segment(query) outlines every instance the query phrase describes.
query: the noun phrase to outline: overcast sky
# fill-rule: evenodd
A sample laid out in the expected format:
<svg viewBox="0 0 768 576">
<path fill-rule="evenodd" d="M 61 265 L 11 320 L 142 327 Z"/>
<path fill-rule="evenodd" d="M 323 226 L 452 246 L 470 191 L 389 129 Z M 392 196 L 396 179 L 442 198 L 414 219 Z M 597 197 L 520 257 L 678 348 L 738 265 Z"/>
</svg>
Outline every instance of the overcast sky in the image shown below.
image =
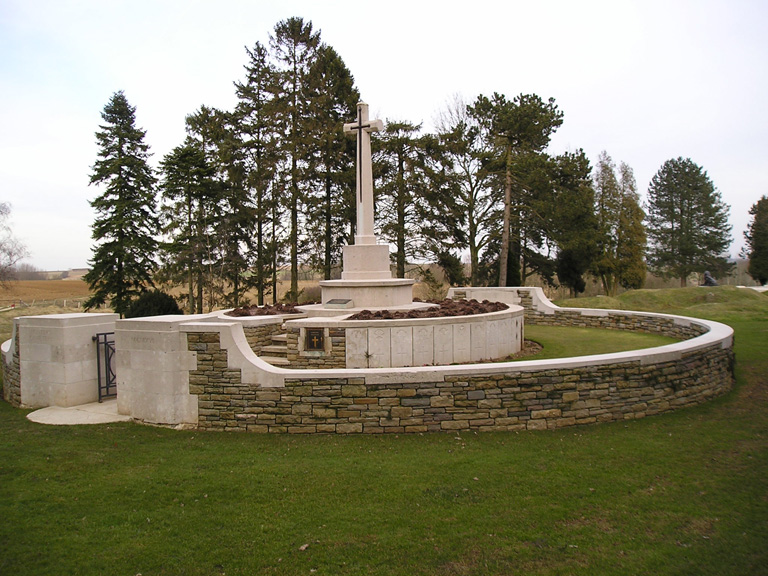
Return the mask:
<svg viewBox="0 0 768 576">
<path fill-rule="evenodd" d="M 204 105 L 230 110 L 235 104 L 233 82 L 244 78 L 245 48 L 267 40 L 276 23 L 294 15 L 309 20 L 346 63 L 373 115 L 385 120 L 407 120 L 431 128 L 436 115 L 456 93 L 471 101 L 479 94 L 503 93 L 509 98 L 524 92 L 555 99 L 565 117 L 549 148 L 552 154 L 583 148 L 593 164 L 602 150 L 632 167 L 643 196 L 653 175 L 668 158 L 687 157 L 704 168 L 730 207 L 734 241 L 731 256 L 738 255 L 752 204 L 768 192 L 768 3 L 763 0 L 606 0 L 401 1 L 369 2 L 298 0 L 0 0 L 0 200 L 12 204 L 11 227 L 32 253 L 28 262 L 47 271 L 85 267 L 92 254 L 91 226 L 94 216 L 88 202 L 100 192 L 87 184 L 98 151 L 94 134 L 101 120 L 100 113 L 114 92 L 121 90 L 136 109 L 137 125 L 146 131 L 154 166 L 184 139 L 184 117 Z"/>
</svg>

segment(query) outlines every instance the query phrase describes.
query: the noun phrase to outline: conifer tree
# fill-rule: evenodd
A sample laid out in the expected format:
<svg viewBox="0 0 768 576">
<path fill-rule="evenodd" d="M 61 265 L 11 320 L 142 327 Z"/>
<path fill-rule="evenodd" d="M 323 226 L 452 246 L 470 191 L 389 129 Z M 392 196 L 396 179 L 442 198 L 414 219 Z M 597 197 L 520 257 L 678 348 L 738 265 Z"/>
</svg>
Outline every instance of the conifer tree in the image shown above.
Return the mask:
<svg viewBox="0 0 768 576">
<path fill-rule="evenodd" d="M 353 242 L 355 221 L 355 160 L 356 144 L 354 140 L 346 137 L 343 131 L 343 124 L 354 118 L 360 95 L 354 84 L 352 75 L 339 55 L 333 48 L 324 45 L 319 48 L 317 58 L 311 67 L 308 79 L 308 94 L 313 104 L 310 110 L 311 129 L 315 136 L 309 150 L 310 166 L 308 176 L 313 185 L 307 200 L 310 217 L 308 221 L 309 238 L 308 243 L 311 248 L 310 261 L 314 268 L 322 270 L 325 279 L 331 279 L 333 264 L 340 262 L 342 245 Z"/>
<path fill-rule="evenodd" d="M 638 288 L 643 285 L 645 277 L 645 256 L 646 236 L 643 221 L 645 215 L 640 206 L 634 176 L 631 168 L 624 163 L 620 163 L 618 178 L 616 165 L 605 150 L 599 156 L 594 178 L 595 197 L 595 208 L 598 224 L 598 246 L 599 254 L 592 267 L 592 271 L 601 281 L 605 295 L 614 296 L 620 286 L 627 288 Z"/>
<path fill-rule="evenodd" d="M 238 183 L 230 180 L 234 172 L 236 181 L 238 167 L 230 151 L 233 147 L 229 132 L 229 116 L 227 112 L 201 105 L 199 110 L 186 117 L 187 145 L 196 148 L 202 153 L 208 174 L 204 183 L 197 187 L 198 196 L 195 200 L 196 221 L 195 228 L 199 280 L 196 284 L 196 307 L 200 314 L 205 309 L 210 311 L 227 299 L 227 292 L 232 284 L 228 265 L 230 261 L 239 259 L 240 254 L 236 246 L 234 255 L 230 253 L 229 238 L 238 232 L 233 231 L 233 218 L 239 210 L 239 203 L 244 203 L 242 210 L 247 210 L 247 199 L 239 198 L 233 201 L 230 196 L 233 188 L 237 190 Z"/>
<path fill-rule="evenodd" d="M 536 156 L 542 153 L 548 144 L 552 134 L 562 123 L 563 115 L 551 97 L 546 103 L 536 94 L 520 94 L 509 102 L 504 95 L 495 93 L 491 98 L 480 95 L 469 112 L 485 126 L 490 146 L 495 149 L 497 170 L 504 178 L 504 194 L 501 239 L 499 254 L 499 286 L 506 286 L 509 252 L 516 253 L 521 260 L 520 273 L 522 284 L 527 273 L 524 253 L 528 242 L 537 243 L 536 235 L 527 234 L 523 227 L 531 215 L 524 212 L 530 204 L 525 197 L 536 190 L 531 184 L 531 177 L 538 178 L 542 172 L 536 168 L 536 164 L 543 165 Z M 516 214 L 512 214 L 514 205 Z"/>
<path fill-rule="evenodd" d="M 169 239 L 164 248 L 166 259 L 164 270 L 169 279 L 186 281 L 188 290 L 186 296 L 189 314 L 203 312 L 203 291 L 206 284 L 206 270 L 207 258 L 210 252 L 211 233 L 210 218 L 211 207 L 215 200 L 214 171 L 197 142 L 189 138 L 186 143 L 165 156 L 161 164 L 163 178 L 161 183 L 163 203 L 161 210 L 164 232 Z"/>
<path fill-rule="evenodd" d="M 248 156 L 241 145 L 236 115 L 227 112 L 222 119 L 222 130 L 217 151 L 221 184 L 219 191 L 218 206 L 219 219 L 217 223 L 216 230 L 219 241 L 219 258 L 217 266 L 220 277 L 223 303 L 232 307 L 239 307 L 244 294 L 255 284 L 255 277 L 247 272 L 255 263 L 253 256 L 253 240 L 256 221 L 256 209 L 251 189 L 248 168 Z"/>
<path fill-rule="evenodd" d="M 551 202 L 547 202 L 540 210 L 545 214 L 550 222 L 548 233 L 556 245 L 558 252 L 556 261 L 557 273 L 560 283 L 570 288 L 573 297 L 584 291 L 586 284 L 583 276 L 591 267 L 598 253 L 598 220 L 594 211 L 595 193 L 592 180 L 590 163 L 582 149 L 574 153 L 565 153 L 552 159 L 552 187 L 554 195 Z"/>
<path fill-rule="evenodd" d="M 723 201 L 705 171 L 689 159 L 679 158 L 666 161 L 652 179 L 648 191 L 647 230 L 649 239 L 648 260 L 649 268 L 665 277 L 680 278 L 680 285 L 684 287 L 690 274 L 696 272 L 702 273 L 708 270 L 717 276 L 725 273 L 732 267 L 723 255 L 731 241 L 728 219 L 729 208 Z"/>
<path fill-rule="evenodd" d="M 623 162 L 619 166 L 621 198 L 617 235 L 616 258 L 617 262 L 615 273 L 619 285 L 626 289 L 639 289 L 644 285 L 646 277 L 646 267 L 645 256 L 647 240 L 646 230 L 644 225 L 645 213 L 641 206 L 633 171 L 628 165 Z"/>
<path fill-rule="evenodd" d="M 749 260 L 748 274 L 761 285 L 768 283 L 768 197 L 763 196 L 750 208 L 749 213 L 753 218 L 744 234 L 747 245 L 745 249 L 745 255 Z"/>
<path fill-rule="evenodd" d="M 144 141 L 146 132 L 135 125 L 135 108 L 129 104 L 123 92 L 119 91 L 112 96 L 102 113 L 103 123 L 96 135 L 99 151 L 89 183 L 102 186 L 103 193 L 90 202 L 97 215 L 92 227 L 92 238 L 97 241 L 90 264 L 91 268 L 84 278 L 93 293 L 84 306 L 89 309 L 111 301 L 112 308 L 122 316 L 127 310 L 132 300 L 153 285 L 152 274 L 156 266 L 154 259 L 157 246 L 156 235 L 158 231 L 155 192 L 156 179 L 148 163 L 149 147 Z"/>
<path fill-rule="evenodd" d="M 597 219 L 598 233 L 598 246 L 599 254 L 592 266 L 592 271 L 601 281 L 604 293 L 609 296 L 615 296 L 616 290 L 616 249 L 618 237 L 619 214 L 622 201 L 622 196 L 616 173 L 615 163 L 606 151 L 601 151 L 596 164 L 594 176 L 595 202 L 595 214 Z"/>
<path fill-rule="evenodd" d="M 308 167 L 307 160 L 313 135 L 310 122 L 312 102 L 309 97 L 308 75 L 321 45 L 319 32 L 314 31 L 311 22 L 305 22 L 302 18 L 292 17 L 277 24 L 270 41 L 273 57 L 277 63 L 281 87 L 278 97 L 279 121 L 281 128 L 281 150 L 285 164 L 282 173 L 282 181 L 285 188 L 282 194 L 288 214 L 288 224 L 290 251 L 290 289 L 288 293 L 288 300 L 298 300 L 298 280 L 300 241 L 304 240 L 300 230 L 304 223 L 301 218 L 307 201 Z"/>
<path fill-rule="evenodd" d="M 437 141 L 431 134 L 420 135 L 421 126 L 403 121 L 387 121 L 384 132 L 377 140 L 374 173 L 377 182 L 376 197 L 377 218 L 382 237 L 395 245 L 394 257 L 397 277 L 402 279 L 405 275 L 406 262 L 424 258 L 426 253 L 424 229 L 430 223 L 425 215 L 429 212 L 428 201 L 428 189 L 433 182 L 430 177 L 430 164 L 437 151 Z"/>
<path fill-rule="evenodd" d="M 244 81 L 235 83 L 238 102 L 234 114 L 234 118 L 244 164 L 246 183 L 249 189 L 253 206 L 254 233 L 251 242 L 253 249 L 253 283 L 257 293 L 257 304 L 263 305 L 267 294 L 271 291 L 271 277 L 276 275 L 276 268 L 278 239 L 275 235 L 277 223 L 272 221 L 274 207 L 278 202 L 275 186 L 276 170 L 279 156 L 278 143 L 278 130 L 276 100 L 279 89 L 277 71 L 270 61 L 268 49 L 258 41 L 252 50 L 246 49 L 249 59 L 245 67 L 246 77 Z M 273 291 L 273 302 L 277 296 Z"/>
</svg>

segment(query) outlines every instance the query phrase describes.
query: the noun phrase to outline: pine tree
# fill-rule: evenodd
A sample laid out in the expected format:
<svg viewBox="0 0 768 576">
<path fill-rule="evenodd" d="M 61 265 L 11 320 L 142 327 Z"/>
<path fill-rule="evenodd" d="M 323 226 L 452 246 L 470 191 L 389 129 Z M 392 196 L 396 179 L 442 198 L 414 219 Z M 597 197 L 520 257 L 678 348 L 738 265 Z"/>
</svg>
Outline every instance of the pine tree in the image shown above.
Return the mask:
<svg viewBox="0 0 768 576">
<path fill-rule="evenodd" d="M 596 197 L 595 208 L 598 221 L 598 242 L 599 254 L 592 267 L 592 271 L 601 281 L 605 295 L 614 296 L 620 286 L 627 288 L 638 288 L 643 285 L 646 271 L 644 258 L 646 242 L 646 236 L 643 221 L 645 215 L 640 206 L 634 176 L 631 168 L 623 162 L 619 168 L 619 178 L 616 174 L 616 166 L 607 152 L 603 151 L 598 159 L 594 179 Z"/>
<path fill-rule="evenodd" d="M 496 149 L 497 166 L 504 178 L 504 194 L 501 239 L 499 255 L 499 286 L 506 286 L 509 253 L 516 253 L 520 259 L 521 284 L 525 281 L 526 267 L 524 256 L 527 241 L 536 244 L 537 238 L 528 235 L 522 227 L 528 215 L 524 213 L 527 205 L 525 196 L 534 191 L 530 178 L 540 172 L 531 166 L 539 160 L 534 157 L 545 149 L 553 132 L 561 125 L 563 115 L 551 97 L 545 104 L 536 94 L 520 94 L 509 102 L 504 95 L 495 93 L 490 99 L 481 94 L 470 108 L 470 113 L 485 126 L 489 139 L 489 145 Z M 516 213 L 512 214 L 514 204 Z M 528 182 L 523 182 L 527 176 Z"/>
<path fill-rule="evenodd" d="M 685 286 L 689 274 L 708 270 L 717 276 L 725 273 L 732 267 L 723 255 L 731 241 L 728 219 L 729 208 L 723 201 L 705 171 L 689 159 L 678 158 L 666 161 L 652 179 L 648 192 L 647 229 L 650 242 L 648 250 L 648 262 L 651 269 L 665 277 L 679 277 L 681 286 Z"/>
<path fill-rule="evenodd" d="M 763 196 L 750 208 L 749 213 L 753 218 L 744 234 L 747 245 L 745 249 L 745 254 L 749 261 L 748 274 L 761 285 L 768 283 L 768 197 Z"/>
<path fill-rule="evenodd" d="M 240 257 L 239 251 L 232 255 L 228 253 L 228 242 L 232 235 L 232 217 L 236 214 L 238 203 L 232 201 L 228 196 L 233 189 L 238 190 L 241 183 L 231 181 L 231 175 L 239 170 L 229 149 L 233 147 L 229 132 L 229 113 L 202 105 L 199 110 L 186 117 L 187 144 L 198 149 L 203 155 L 205 163 L 210 174 L 204 185 L 198 188 L 200 194 L 195 201 L 195 227 L 198 276 L 195 299 L 198 312 L 213 310 L 222 302 L 227 300 L 227 292 L 231 285 L 231 277 L 227 278 L 228 259 Z M 243 199 L 243 210 L 247 211 L 247 199 Z"/>
<path fill-rule="evenodd" d="M 158 226 L 155 193 L 156 179 L 148 162 L 149 146 L 143 142 L 147 132 L 135 126 L 135 108 L 129 105 L 123 91 L 114 94 L 102 112 L 104 123 L 95 134 L 100 149 L 89 184 L 102 185 L 105 191 L 90 203 L 97 215 L 92 227 L 92 236 L 98 243 L 94 248 L 91 268 L 84 278 L 93 293 L 84 305 L 88 309 L 104 304 L 110 299 L 113 310 L 123 316 L 134 298 L 153 286 L 152 274 L 156 266 L 154 258 L 157 247 L 156 235 Z"/>
<path fill-rule="evenodd" d="M 645 213 L 641 207 L 633 171 L 628 165 L 622 162 L 619 167 L 620 176 L 621 202 L 617 232 L 616 259 L 617 263 L 615 273 L 619 285 L 626 289 L 639 289 L 645 284 L 646 270 L 645 256 L 647 239 L 646 230 L 644 225 Z"/>
<path fill-rule="evenodd" d="M 254 277 L 247 272 L 256 262 L 252 256 L 254 243 L 253 239 L 256 221 L 256 209 L 251 192 L 248 164 L 248 156 L 239 138 L 239 128 L 235 114 L 228 113 L 223 116 L 221 136 L 218 145 L 217 155 L 222 184 L 220 190 L 218 202 L 219 220 L 216 227 L 219 244 L 219 259 L 217 266 L 221 280 L 223 303 L 232 307 L 239 307 L 244 294 L 255 284 Z"/>
<path fill-rule="evenodd" d="M 431 164 L 438 153 L 437 139 L 428 134 L 420 134 L 421 126 L 402 121 L 387 121 L 385 130 L 376 141 L 374 176 L 376 180 L 376 209 L 382 237 L 395 245 L 394 257 L 397 277 L 404 278 L 406 262 L 423 259 L 428 251 L 425 241 L 428 237 L 434 238 L 434 229 L 425 235 L 425 229 L 431 224 L 439 225 L 437 212 L 430 205 L 429 188 L 434 185 Z"/>
<path fill-rule="evenodd" d="M 279 67 L 278 71 L 282 86 L 278 98 L 280 124 L 282 128 L 281 149 L 285 163 L 282 178 L 285 189 L 282 195 L 287 209 L 290 251 L 290 289 L 287 296 L 289 300 L 298 300 L 298 278 L 300 243 L 304 238 L 300 231 L 305 223 L 300 220 L 307 200 L 308 162 L 313 135 L 310 123 L 312 103 L 308 91 L 308 77 L 321 45 L 319 32 L 313 31 L 312 22 L 306 22 L 301 18 L 294 17 L 280 22 L 275 26 L 274 35 L 269 38 L 273 55 Z"/>
<path fill-rule="evenodd" d="M 333 265 L 340 262 L 342 246 L 353 241 L 355 221 L 355 177 L 356 141 L 346 137 L 343 131 L 343 124 L 355 116 L 357 103 L 360 99 L 353 77 L 341 58 L 333 48 L 323 45 L 318 51 L 318 56 L 311 68 L 308 78 L 308 93 L 313 105 L 310 110 L 311 130 L 316 136 L 310 150 L 311 163 L 308 176 L 314 186 L 308 198 L 310 218 L 308 222 L 309 238 L 308 243 L 312 247 L 310 261 L 314 268 L 322 270 L 325 279 L 331 279 Z"/>
<path fill-rule="evenodd" d="M 584 291 L 586 286 L 584 275 L 593 265 L 599 251 L 598 219 L 595 212 L 595 192 L 591 175 L 591 167 L 588 159 L 582 149 L 574 153 L 566 153 L 553 159 L 553 184 L 554 198 L 540 209 L 550 220 L 549 233 L 557 246 L 558 253 L 556 261 L 557 275 L 560 283 L 570 288 L 573 297 Z"/>
<path fill-rule="evenodd" d="M 244 163 L 246 183 L 250 190 L 253 206 L 254 236 L 251 242 L 253 249 L 253 284 L 257 292 L 257 304 L 263 305 L 267 294 L 271 291 L 270 279 L 275 269 L 277 243 L 278 239 L 273 236 L 272 207 L 278 203 L 275 187 L 275 181 L 278 158 L 278 135 L 276 99 L 279 90 L 277 72 L 270 61 L 268 50 L 261 43 L 256 43 L 252 51 L 246 48 L 249 57 L 245 81 L 235 83 L 238 100 L 234 115 L 234 119 Z M 273 302 L 276 296 L 273 292 Z"/>
<path fill-rule="evenodd" d="M 602 151 L 597 162 L 594 175 L 595 201 L 595 213 L 597 218 L 599 254 L 592 267 L 592 272 L 600 279 L 605 295 L 614 296 L 616 292 L 616 254 L 618 237 L 619 215 L 622 202 L 622 194 L 616 174 L 616 165 L 606 151 Z"/>
<path fill-rule="evenodd" d="M 197 142 L 189 138 L 185 145 L 177 147 L 161 161 L 163 179 L 161 183 L 163 203 L 161 210 L 164 234 L 171 239 L 164 245 L 165 263 L 165 275 L 174 280 L 186 280 L 188 291 L 186 295 L 189 313 L 202 313 L 207 259 L 210 252 L 211 233 L 210 215 L 215 199 L 214 171 Z"/>
</svg>

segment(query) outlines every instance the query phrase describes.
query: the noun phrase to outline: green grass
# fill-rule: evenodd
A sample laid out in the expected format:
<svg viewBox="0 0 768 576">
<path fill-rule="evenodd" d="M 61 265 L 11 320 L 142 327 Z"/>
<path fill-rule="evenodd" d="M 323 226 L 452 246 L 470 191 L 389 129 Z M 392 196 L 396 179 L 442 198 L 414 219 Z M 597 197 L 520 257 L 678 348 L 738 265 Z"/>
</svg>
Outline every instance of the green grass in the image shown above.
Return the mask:
<svg viewBox="0 0 768 576">
<path fill-rule="evenodd" d="M 651 290 L 635 290 L 624 293 L 617 298 L 598 297 L 588 298 L 579 298 L 555 302 L 561 307 L 573 307 L 647 311 L 676 314 L 713 319 L 718 321 L 749 316 L 755 319 L 768 320 L 768 292 L 761 293 L 754 290 L 727 286 L 720 287 L 693 287 L 677 289 Z"/>
<path fill-rule="evenodd" d="M 594 328 L 572 327 L 562 327 L 539 325 L 525 325 L 525 338 L 539 343 L 544 348 L 538 354 L 520 358 L 522 361 L 613 353 L 647 348 L 674 343 L 676 339 L 659 335 L 634 332 L 625 332 Z"/>
<path fill-rule="evenodd" d="M 629 574 L 768 575 L 768 417 L 768 299 L 748 304 L 719 302 L 707 317 L 730 323 L 736 329 L 737 385 L 730 394 L 698 407 L 641 420 L 544 432 L 383 436 L 272 436 L 168 430 L 129 424 L 52 428 L 29 423 L 22 412 L 0 402 L 0 575 L 78 574 L 121 575 L 357 574 L 406 575 L 624 575 Z M 682 304 L 681 294 L 674 311 L 682 314 L 703 303 Z"/>
</svg>

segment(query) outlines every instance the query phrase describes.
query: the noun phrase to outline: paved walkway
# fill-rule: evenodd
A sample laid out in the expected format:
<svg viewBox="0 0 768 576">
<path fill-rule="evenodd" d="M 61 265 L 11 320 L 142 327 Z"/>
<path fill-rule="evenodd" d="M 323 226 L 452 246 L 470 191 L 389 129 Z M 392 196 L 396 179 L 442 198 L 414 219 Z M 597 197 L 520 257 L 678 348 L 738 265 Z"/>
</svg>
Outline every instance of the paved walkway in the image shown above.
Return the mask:
<svg viewBox="0 0 768 576">
<path fill-rule="evenodd" d="M 98 424 L 127 421 L 131 420 L 130 416 L 117 414 L 117 399 L 110 399 L 100 403 L 96 402 L 74 407 L 60 407 L 54 406 L 41 409 L 30 413 L 26 416 L 30 421 L 43 424 L 60 425 Z"/>
</svg>

